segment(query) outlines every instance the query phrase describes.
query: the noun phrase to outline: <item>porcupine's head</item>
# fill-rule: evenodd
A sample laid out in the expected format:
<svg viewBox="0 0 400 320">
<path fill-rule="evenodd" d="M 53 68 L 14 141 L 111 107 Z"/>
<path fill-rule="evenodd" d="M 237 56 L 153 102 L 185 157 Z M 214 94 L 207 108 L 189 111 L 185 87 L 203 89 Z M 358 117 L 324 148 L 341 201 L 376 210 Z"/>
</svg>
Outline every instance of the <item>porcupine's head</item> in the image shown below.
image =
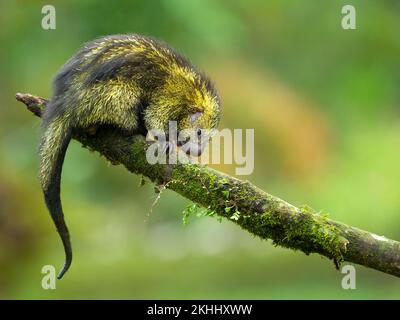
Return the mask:
<svg viewBox="0 0 400 320">
<path fill-rule="evenodd" d="M 168 133 L 169 126 L 169 121 L 176 121 L 179 138 L 178 139 L 178 144 L 185 152 L 194 156 L 199 156 L 202 152 L 207 144 L 213 129 L 218 126 L 221 112 L 219 96 L 212 82 L 203 74 L 199 73 L 185 61 L 185 63 L 174 63 L 169 69 L 162 85 L 156 90 L 152 96 L 151 103 L 156 106 L 153 110 L 159 115 L 150 117 L 153 123 L 147 123 L 148 127 L 161 129 Z"/>
</svg>

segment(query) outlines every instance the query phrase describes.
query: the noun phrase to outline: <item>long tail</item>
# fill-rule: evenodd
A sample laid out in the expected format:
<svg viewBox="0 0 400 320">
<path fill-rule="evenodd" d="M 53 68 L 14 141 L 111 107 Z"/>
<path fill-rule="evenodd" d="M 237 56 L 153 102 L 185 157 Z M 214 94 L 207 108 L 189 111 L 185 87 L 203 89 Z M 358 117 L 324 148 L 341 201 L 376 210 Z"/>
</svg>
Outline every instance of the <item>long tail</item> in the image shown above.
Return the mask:
<svg viewBox="0 0 400 320">
<path fill-rule="evenodd" d="M 65 253 L 65 262 L 63 267 L 56 278 L 61 279 L 71 265 L 72 259 L 72 251 L 68 229 L 64 219 L 60 196 L 60 189 L 61 175 L 65 154 L 71 139 L 71 130 L 69 125 L 59 119 L 53 119 L 45 125 L 45 129 L 40 146 L 40 179 L 46 204 L 58 232 L 62 241 Z"/>
</svg>

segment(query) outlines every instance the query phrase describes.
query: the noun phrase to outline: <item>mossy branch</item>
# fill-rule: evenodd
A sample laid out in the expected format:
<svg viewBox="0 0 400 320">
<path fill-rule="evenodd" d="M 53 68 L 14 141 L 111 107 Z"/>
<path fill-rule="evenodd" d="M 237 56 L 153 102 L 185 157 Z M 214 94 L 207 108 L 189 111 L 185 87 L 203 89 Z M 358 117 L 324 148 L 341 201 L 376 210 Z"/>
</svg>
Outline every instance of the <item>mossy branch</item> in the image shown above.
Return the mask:
<svg viewBox="0 0 400 320">
<path fill-rule="evenodd" d="M 122 164 L 131 172 L 145 176 L 158 185 L 163 185 L 201 206 L 222 217 L 227 218 L 249 232 L 263 239 L 271 239 L 275 245 L 302 251 L 307 254 L 318 253 L 333 260 L 338 268 L 342 260 L 358 264 L 400 277 L 400 243 L 327 218 L 314 212 L 308 208 L 298 208 L 257 188 L 249 182 L 240 180 L 205 166 L 196 164 L 150 165 L 146 159 L 146 143 L 143 137 L 139 136 L 127 137 L 110 128 L 102 128 L 94 135 L 82 133 L 74 136 L 84 147 L 98 152 L 114 164 Z M 16 99 L 24 103 L 33 114 L 40 117 L 47 103 L 46 99 L 27 94 L 17 94 Z"/>
</svg>

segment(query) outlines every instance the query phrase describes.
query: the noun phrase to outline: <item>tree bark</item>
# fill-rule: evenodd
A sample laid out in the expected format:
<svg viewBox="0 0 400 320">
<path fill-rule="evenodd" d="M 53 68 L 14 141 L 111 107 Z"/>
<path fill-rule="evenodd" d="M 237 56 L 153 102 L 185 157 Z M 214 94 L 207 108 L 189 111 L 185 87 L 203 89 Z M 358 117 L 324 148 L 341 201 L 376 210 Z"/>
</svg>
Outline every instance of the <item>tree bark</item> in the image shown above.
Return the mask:
<svg viewBox="0 0 400 320">
<path fill-rule="evenodd" d="M 261 190 L 247 181 L 240 180 L 203 165 L 195 164 L 160 164 L 150 165 L 146 159 L 147 145 L 143 136 L 136 136 L 126 137 L 111 128 L 100 128 L 94 136 L 83 132 L 73 135 L 75 139 L 82 143 L 84 147 L 98 152 L 113 164 L 122 164 L 131 172 L 145 176 L 157 185 L 162 185 L 178 193 L 202 207 L 206 208 L 207 215 L 217 215 L 235 223 L 252 234 L 264 239 L 272 239 L 273 244 L 296 250 L 300 250 L 306 254 L 317 253 L 334 261 L 338 269 L 341 262 L 346 261 L 358 264 L 400 277 L 400 243 L 348 225 L 330 219 L 323 215 L 317 214 L 307 207 L 298 208 L 280 199 Z M 48 100 L 28 94 L 17 93 L 16 99 L 24 103 L 33 114 L 40 118 Z"/>
</svg>

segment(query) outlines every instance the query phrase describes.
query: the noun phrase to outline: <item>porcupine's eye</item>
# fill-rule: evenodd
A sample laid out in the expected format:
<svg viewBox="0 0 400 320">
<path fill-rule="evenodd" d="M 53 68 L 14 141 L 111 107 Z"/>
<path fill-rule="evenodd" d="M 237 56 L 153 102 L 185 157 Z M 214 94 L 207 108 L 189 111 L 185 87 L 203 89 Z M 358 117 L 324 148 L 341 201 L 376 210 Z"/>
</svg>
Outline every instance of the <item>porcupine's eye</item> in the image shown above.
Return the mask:
<svg viewBox="0 0 400 320">
<path fill-rule="evenodd" d="M 201 129 L 197 129 L 197 133 L 196 131 L 197 137 L 200 137 L 202 133 L 202 130 Z"/>
</svg>

